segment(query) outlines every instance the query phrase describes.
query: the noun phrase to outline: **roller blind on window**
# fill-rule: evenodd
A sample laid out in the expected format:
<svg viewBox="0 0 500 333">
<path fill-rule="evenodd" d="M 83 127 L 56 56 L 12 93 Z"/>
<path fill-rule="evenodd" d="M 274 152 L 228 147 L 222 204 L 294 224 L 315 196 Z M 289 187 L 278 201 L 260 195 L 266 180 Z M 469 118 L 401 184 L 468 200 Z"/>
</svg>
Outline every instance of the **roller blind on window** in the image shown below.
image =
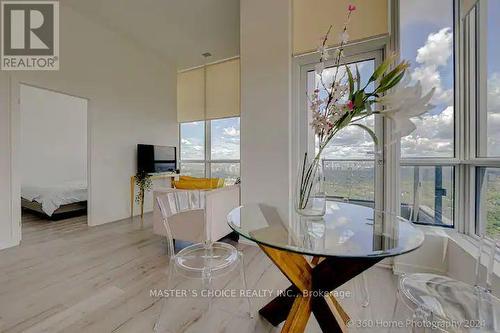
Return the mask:
<svg viewBox="0 0 500 333">
<path fill-rule="evenodd" d="M 232 60 L 212 65 L 206 67 L 206 119 L 214 119 L 230 117 L 235 117 L 240 115 L 240 72 L 239 59 Z"/>
<path fill-rule="evenodd" d="M 238 58 L 230 60 L 179 73 L 177 90 L 178 100 L 177 106 L 178 122 L 185 122 L 209 119 L 216 119 L 230 117 L 235 117 L 240 115 L 240 63 Z"/>
<path fill-rule="evenodd" d="M 189 122 L 203 120 L 205 119 L 205 77 L 204 68 L 199 68 L 189 71 L 178 73 L 177 80 L 177 116 L 178 122 Z"/>
</svg>

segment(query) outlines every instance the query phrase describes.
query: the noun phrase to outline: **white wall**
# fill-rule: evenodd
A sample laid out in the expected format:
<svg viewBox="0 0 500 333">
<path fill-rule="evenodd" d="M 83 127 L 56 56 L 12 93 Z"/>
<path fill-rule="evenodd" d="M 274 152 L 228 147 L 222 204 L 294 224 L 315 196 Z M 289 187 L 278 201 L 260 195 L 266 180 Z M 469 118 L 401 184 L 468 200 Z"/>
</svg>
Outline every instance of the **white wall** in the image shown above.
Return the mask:
<svg viewBox="0 0 500 333">
<path fill-rule="evenodd" d="M 240 6 L 241 40 L 240 56 L 241 66 L 241 157 L 242 203 L 263 202 L 279 207 L 281 215 L 288 217 L 290 202 L 290 157 L 291 81 L 291 1 L 241 0 Z"/>
<path fill-rule="evenodd" d="M 0 246 L 4 247 L 18 241 L 20 229 L 17 223 L 12 230 L 10 223 L 12 219 L 19 221 L 19 176 L 15 171 L 19 170 L 19 164 L 10 148 L 10 125 L 15 131 L 19 126 L 19 82 L 83 97 L 89 99 L 90 148 L 91 152 L 90 207 L 89 224 L 96 225 L 124 218 L 129 215 L 129 179 L 135 172 L 135 147 L 138 142 L 168 145 L 178 145 L 178 127 L 176 123 L 176 69 L 169 66 L 146 50 L 78 13 L 61 1 L 60 16 L 60 70 L 52 72 L 0 72 Z M 12 137 L 15 153 L 20 136 L 18 129 Z M 11 192 L 11 178 L 14 185 Z M 14 205 L 10 207 L 11 197 Z"/>
<path fill-rule="evenodd" d="M 21 132 L 20 151 L 21 186 L 50 186 L 59 185 L 69 181 L 78 181 L 87 182 L 87 100 L 77 97 L 25 85 L 20 86 L 20 124 Z"/>
<path fill-rule="evenodd" d="M 17 241 L 17 235 L 14 234 L 14 230 L 11 219 L 11 181 L 10 172 L 11 168 L 10 127 L 10 116 L 8 111 L 9 99 L 9 82 L 8 77 L 0 72 L 0 249 L 14 245 Z"/>
</svg>

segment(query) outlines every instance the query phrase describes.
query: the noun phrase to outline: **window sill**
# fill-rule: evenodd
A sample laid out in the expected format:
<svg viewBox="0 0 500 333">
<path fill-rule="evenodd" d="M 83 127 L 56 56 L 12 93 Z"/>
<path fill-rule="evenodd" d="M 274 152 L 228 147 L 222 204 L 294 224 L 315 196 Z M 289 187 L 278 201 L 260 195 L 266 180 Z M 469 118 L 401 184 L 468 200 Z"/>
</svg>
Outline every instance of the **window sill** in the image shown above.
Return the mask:
<svg viewBox="0 0 500 333">
<path fill-rule="evenodd" d="M 471 236 L 459 233 L 454 230 L 443 230 L 450 241 L 448 244 L 448 268 L 451 274 L 455 271 L 454 267 L 451 267 L 455 261 L 459 262 L 463 268 L 464 264 L 467 269 L 467 276 L 454 276 L 461 280 L 468 280 L 469 283 L 475 283 L 475 267 L 478 254 L 479 241 Z M 484 274 L 481 274 L 481 281 L 484 285 L 486 268 L 487 267 L 490 255 L 490 246 L 486 246 L 484 247 L 481 259 L 481 269 Z M 493 281 L 493 289 L 498 290 L 500 289 L 500 268 L 499 259 L 497 256 L 494 263 L 493 272 L 494 276 Z M 454 247 L 460 251 L 454 251 L 449 247 Z M 458 254 L 460 252 L 460 258 L 452 258 Z M 468 256 L 464 258 L 464 254 Z"/>
</svg>

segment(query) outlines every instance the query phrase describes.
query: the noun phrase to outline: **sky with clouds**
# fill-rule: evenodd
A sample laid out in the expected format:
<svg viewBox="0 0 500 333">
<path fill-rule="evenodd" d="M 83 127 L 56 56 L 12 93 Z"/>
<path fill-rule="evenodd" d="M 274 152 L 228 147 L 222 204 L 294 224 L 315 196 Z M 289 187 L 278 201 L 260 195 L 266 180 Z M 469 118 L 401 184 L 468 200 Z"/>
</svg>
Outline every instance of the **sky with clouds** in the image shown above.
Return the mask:
<svg viewBox="0 0 500 333">
<path fill-rule="evenodd" d="M 417 130 L 409 136 L 402 139 L 402 157 L 453 157 L 453 148 L 454 128 L 453 124 L 454 114 L 453 91 L 453 23 L 452 1 L 402 0 L 400 5 L 401 9 L 401 58 L 409 60 L 411 65 L 410 74 L 412 81 L 420 81 L 425 93 L 436 86 L 436 91 L 431 102 L 435 107 L 427 114 L 414 120 L 417 126 Z M 354 127 L 342 130 L 337 137 L 333 139 L 322 155 L 326 158 L 343 159 L 372 158 L 374 147 L 371 137 L 362 130 Z M 374 69 L 374 61 L 365 61 L 359 65 L 362 80 L 367 80 Z M 373 127 L 374 123 L 374 117 L 366 119 L 366 124 Z M 309 75 L 316 75 L 313 71 Z M 325 71 L 334 71 L 332 68 Z"/>
<path fill-rule="evenodd" d="M 238 160 L 240 157 L 240 117 L 228 118 L 213 120 L 211 122 L 211 160 L 225 160 L 229 159 Z M 195 122 L 181 124 L 181 160 L 205 160 L 205 130 L 203 121 Z"/>
<path fill-rule="evenodd" d="M 412 65 L 411 76 L 413 80 L 420 80 L 425 92 L 435 86 L 436 92 L 431 101 L 435 108 L 420 118 L 414 120 L 417 125 L 417 130 L 409 136 L 402 139 L 402 157 L 453 157 L 454 119 L 453 86 L 453 31 L 452 0 L 443 1 L 425 0 L 402 0 L 400 5 L 401 11 L 401 42 L 402 58 L 410 60 Z M 488 150 L 488 156 L 500 156 L 500 41 L 498 35 L 500 28 L 500 0 L 489 0 L 488 4 L 487 41 L 487 73 L 488 77 L 487 88 L 487 129 L 478 129 L 478 133 L 487 134 Z"/>
<path fill-rule="evenodd" d="M 453 32 L 453 0 L 440 1 L 422 0 L 418 1 L 404 0 L 400 2 L 401 15 L 400 19 L 401 25 L 401 57 L 410 61 L 410 75 L 413 82 L 421 81 L 424 94 L 435 86 L 436 90 L 431 100 L 431 104 L 435 106 L 431 111 L 419 118 L 413 119 L 418 128 L 412 134 L 402 139 L 401 146 L 401 157 L 454 157 L 454 83 Z"/>
</svg>

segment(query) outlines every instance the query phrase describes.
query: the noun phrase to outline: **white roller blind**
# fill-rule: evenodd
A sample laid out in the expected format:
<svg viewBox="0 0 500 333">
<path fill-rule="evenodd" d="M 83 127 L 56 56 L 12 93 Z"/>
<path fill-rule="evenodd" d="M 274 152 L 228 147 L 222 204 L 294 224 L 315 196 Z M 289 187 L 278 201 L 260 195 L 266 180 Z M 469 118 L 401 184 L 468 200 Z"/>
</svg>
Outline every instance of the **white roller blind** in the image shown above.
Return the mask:
<svg viewBox="0 0 500 333">
<path fill-rule="evenodd" d="M 233 59 L 224 62 L 208 65 L 204 68 L 203 67 L 178 73 L 177 84 L 177 114 L 178 122 L 188 122 L 209 119 L 213 119 L 240 116 L 240 64 L 239 59 Z"/>
<path fill-rule="evenodd" d="M 236 59 L 212 65 L 206 67 L 206 119 L 213 119 L 229 117 L 235 117 L 240 115 L 240 70 L 239 59 Z"/>
<path fill-rule="evenodd" d="M 199 68 L 189 71 L 178 73 L 177 80 L 177 116 L 178 122 L 189 122 L 203 120 L 205 117 L 205 72 L 204 68 Z"/>
</svg>

